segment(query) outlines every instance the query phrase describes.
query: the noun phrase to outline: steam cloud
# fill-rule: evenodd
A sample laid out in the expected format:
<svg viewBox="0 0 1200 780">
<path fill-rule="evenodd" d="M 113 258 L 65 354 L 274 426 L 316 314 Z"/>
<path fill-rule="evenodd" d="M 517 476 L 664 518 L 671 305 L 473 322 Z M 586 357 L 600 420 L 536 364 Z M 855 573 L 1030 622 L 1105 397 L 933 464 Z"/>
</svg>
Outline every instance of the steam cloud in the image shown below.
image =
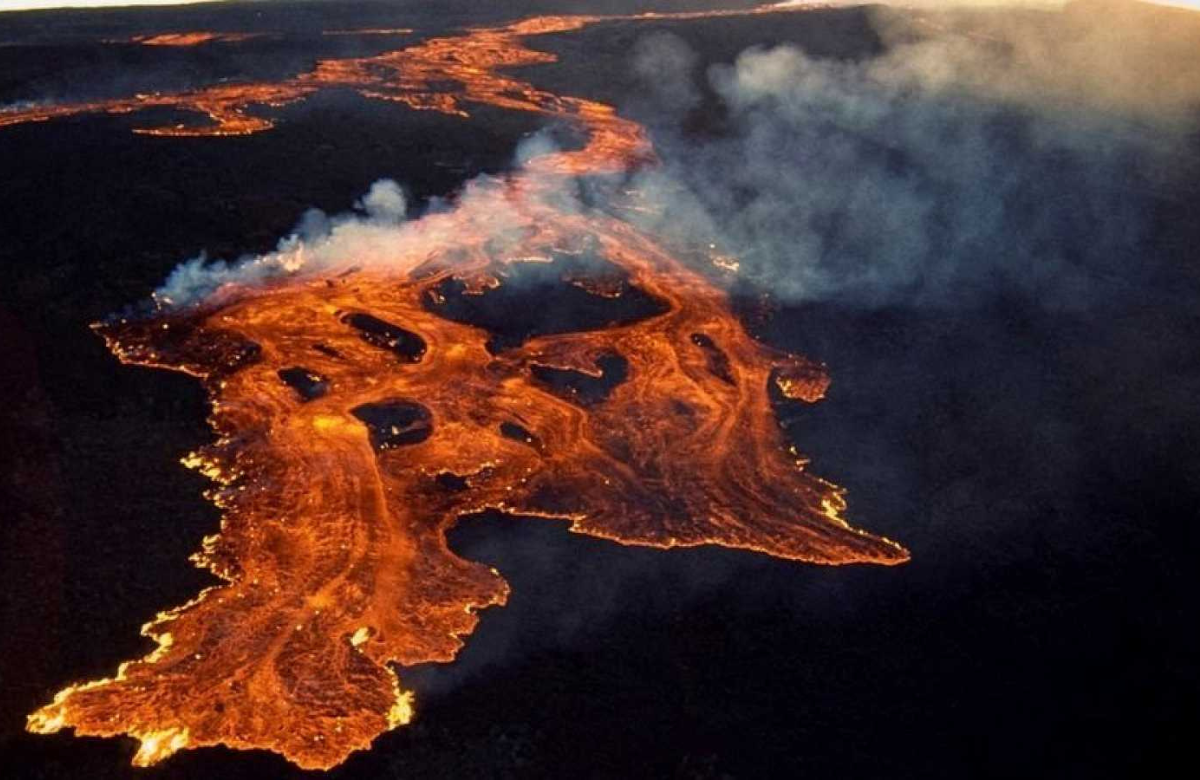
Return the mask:
<svg viewBox="0 0 1200 780">
<path fill-rule="evenodd" d="M 210 260 L 204 253 L 177 266 L 153 296 L 162 307 L 179 308 L 195 305 L 226 285 L 252 286 L 290 274 L 317 273 L 352 261 L 360 267 L 373 265 L 398 270 L 454 243 L 455 238 L 464 228 L 490 237 L 501 246 L 506 232 L 520 223 L 518 202 L 506 201 L 508 210 L 498 207 L 495 199 L 482 197 L 490 188 L 503 185 L 493 177 L 482 176 L 470 181 L 453 203 L 434 198 L 419 218 L 406 219 L 410 205 L 402 186 L 389 178 L 376 181 L 350 212 L 332 217 L 317 209 L 307 210 L 292 233 L 280 240 L 274 252 L 256 256 L 245 256 L 234 261 Z M 546 151 L 548 140 L 536 135 L 519 146 L 516 159 L 523 160 Z M 575 206 L 569 190 L 560 200 L 564 208 Z M 453 211 L 454 219 L 446 218 Z"/>
<path fill-rule="evenodd" d="M 783 298 L 805 301 L 831 299 L 869 307 L 899 304 L 954 305 L 994 293 L 1030 295 L 1049 307 L 1072 307 L 1100 301 L 1143 260 L 1153 239 L 1151 212 L 1190 170 L 1200 98 L 1200 25 L 1172 10 L 1168 15 L 1132 5 L 1097 8 L 1079 4 L 1058 12 L 1012 10 L 926 15 L 879 11 L 872 18 L 886 51 L 877 58 L 853 61 L 811 58 L 795 46 L 745 50 L 732 65 L 715 66 L 707 72 L 707 88 L 727 114 L 727 125 L 716 138 L 687 136 L 679 128 L 699 99 L 693 53 L 681 39 L 661 35 L 638 46 L 634 67 L 659 105 L 677 109 L 673 120 L 648 117 L 666 166 L 643 177 L 639 184 L 664 209 L 648 228 L 716 241 L 741 258 L 744 273 Z"/>
<path fill-rule="evenodd" d="M 885 53 L 862 60 L 817 59 L 792 46 L 748 49 L 729 65 L 716 65 L 698 79 L 700 58 L 685 41 L 666 32 L 648 36 L 636 46 L 631 68 L 647 92 L 629 109 L 649 125 L 664 165 L 634 174 L 634 184 L 654 208 L 637 216 L 646 229 L 687 243 L 714 242 L 741 260 L 744 277 L 790 301 L 832 300 L 862 305 L 961 305 L 994 294 L 1031 296 L 1051 308 L 1099 303 L 1154 251 L 1154 212 L 1191 172 L 1200 107 L 1200 25 L 1174 11 L 1075 4 L 1060 12 L 1015 9 L 936 13 L 875 11 L 871 20 Z M 409 205 L 401 186 L 386 180 L 377 182 L 349 214 L 333 217 L 311 210 L 272 253 L 229 263 L 198 257 L 179 265 L 154 297 L 168 306 L 193 304 L 227 283 L 250 285 L 281 274 L 324 269 L 345 262 L 397 264 L 432 251 L 452 240 L 453 224 L 438 215 L 455 208 L 481 230 L 500 237 L 511 220 L 474 196 L 496 182 L 485 177 L 472 181 L 452 204 L 435 200 L 420 218 L 405 220 Z M 725 113 L 721 132 L 698 138 L 680 129 L 695 112 Z M 538 135 L 517 149 L 518 166 L 549 150 L 547 139 Z M 557 201 L 564 209 L 582 208 L 568 184 Z"/>
</svg>

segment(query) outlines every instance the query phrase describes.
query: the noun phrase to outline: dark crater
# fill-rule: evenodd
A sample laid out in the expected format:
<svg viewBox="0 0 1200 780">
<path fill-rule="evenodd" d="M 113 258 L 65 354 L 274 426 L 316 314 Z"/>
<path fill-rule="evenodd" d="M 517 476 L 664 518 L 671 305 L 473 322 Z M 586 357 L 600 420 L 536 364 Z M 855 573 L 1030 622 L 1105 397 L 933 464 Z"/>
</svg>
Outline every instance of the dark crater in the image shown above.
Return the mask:
<svg viewBox="0 0 1200 780">
<path fill-rule="evenodd" d="M 311 346 L 314 350 L 328 357 L 339 359 L 342 357 L 341 353 L 335 348 L 323 343 L 315 343 Z"/>
<path fill-rule="evenodd" d="M 540 451 L 542 447 L 542 443 L 538 437 L 523 426 L 509 421 L 500 423 L 499 428 L 501 435 L 508 439 L 528 445 Z"/>
<path fill-rule="evenodd" d="M 599 357 L 596 361 L 596 365 L 600 370 L 600 376 L 593 376 L 579 371 L 535 364 L 531 365 L 531 371 L 535 379 L 546 389 L 564 399 L 581 406 L 592 406 L 607 400 L 613 390 L 628 377 L 628 361 L 620 354 L 612 353 Z"/>
<path fill-rule="evenodd" d="M 438 473 L 434 479 L 437 485 L 447 492 L 455 493 L 460 492 L 469 488 L 470 484 L 467 478 L 463 476 L 449 471 Z"/>
<path fill-rule="evenodd" d="M 447 319 L 483 327 L 493 334 L 486 347 L 494 354 L 520 345 L 531 338 L 542 335 L 595 330 L 634 322 L 664 313 L 668 308 L 665 303 L 630 283 L 624 271 L 593 253 L 572 254 L 551 251 L 551 262 L 519 262 L 490 269 L 502 284 L 479 294 L 469 294 L 461 279 L 447 278 L 431 289 L 426 305 L 429 310 Z"/>
<path fill-rule="evenodd" d="M 364 313 L 353 313 L 342 316 L 342 321 L 359 331 L 360 337 L 369 344 L 394 352 L 403 362 L 414 363 L 419 362 L 426 350 L 426 343 L 420 336 L 401 327 Z"/>
<path fill-rule="evenodd" d="M 299 396 L 302 402 L 310 401 L 325 395 L 329 389 L 329 383 L 328 378 L 302 367 L 290 367 L 277 371 L 279 378 L 293 389 Z"/>
<path fill-rule="evenodd" d="M 406 400 L 389 400 L 380 402 L 360 405 L 351 410 L 352 414 L 366 425 L 372 445 L 378 452 L 398 447 L 417 444 L 428 439 L 432 432 L 433 422 L 432 415 L 428 408 L 419 403 Z"/>
<path fill-rule="evenodd" d="M 728 384 L 735 384 L 731 371 L 730 362 L 727 354 L 708 336 L 702 333 L 694 333 L 689 337 L 693 343 L 704 351 L 707 359 L 707 367 L 710 373 Z"/>
</svg>

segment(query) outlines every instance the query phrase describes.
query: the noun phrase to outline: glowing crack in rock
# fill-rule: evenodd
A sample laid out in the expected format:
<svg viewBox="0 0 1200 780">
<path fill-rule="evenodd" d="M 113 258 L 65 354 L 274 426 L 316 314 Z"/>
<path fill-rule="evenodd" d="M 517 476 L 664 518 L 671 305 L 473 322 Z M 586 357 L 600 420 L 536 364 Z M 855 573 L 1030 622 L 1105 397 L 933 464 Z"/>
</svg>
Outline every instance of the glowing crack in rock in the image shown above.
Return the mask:
<svg viewBox="0 0 1200 780">
<path fill-rule="evenodd" d="M 150 765 L 183 748 L 213 745 L 273 750 L 305 768 L 329 768 L 414 716 L 414 701 L 392 667 L 453 659 L 484 608 L 505 603 L 509 587 L 496 570 L 455 556 L 444 536 L 461 515 L 490 509 L 563 521 L 574 531 L 626 544 L 660 547 L 723 545 L 806 562 L 897 564 L 909 557 L 898 544 L 848 526 L 842 489 L 809 473 L 806 459 L 788 447 L 774 415 L 771 393 L 807 404 L 821 400 L 829 381 L 821 365 L 762 346 L 745 331 L 720 288 L 651 237 L 602 210 L 563 209 L 554 193 L 565 177 L 616 172 L 651 158 L 644 131 L 604 104 L 547 93 L 510 75 L 512 66 L 553 60 L 524 46 L 525 36 L 579 28 L 595 19 L 552 17 L 430 41 L 372 59 L 323 63 L 314 73 L 265 92 L 283 101 L 324 84 L 356 83 L 373 95 L 452 114 L 473 103 L 544 113 L 574 123 L 587 133 L 582 149 L 544 152 L 508 178 L 473 181 L 450 208 L 403 225 L 376 258 L 355 258 L 310 268 L 298 257 L 287 272 L 254 285 L 226 285 L 195 307 L 163 310 L 155 317 L 97 326 L 111 348 L 124 362 L 184 371 L 201 379 L 212 400 L 211 424 L 220 438 L 184 461 L 215 481 L 210 497 L 223 511 L 220 533 L 207 537 L 193 559 L 223 581 L 143 627 L 158 647 L 146 658 L 122 664 L 114 677 L 70 686 L 28 719 L 31 731 L 133 736 L 142 742 L 133 763 Z M 601 273 L 564 272 L 563 279 L 599 301 L 643 303 L 636 312 L 589 329 L 534 333 L 519 343 L 496 346 L 489 331 L 455 312 L 451 299 L 484 301 L 523 268 L 548 263 L 552 267 L 606 269 Z M 244 106 L 204 91 L 217 118 Z"/>
</svg>

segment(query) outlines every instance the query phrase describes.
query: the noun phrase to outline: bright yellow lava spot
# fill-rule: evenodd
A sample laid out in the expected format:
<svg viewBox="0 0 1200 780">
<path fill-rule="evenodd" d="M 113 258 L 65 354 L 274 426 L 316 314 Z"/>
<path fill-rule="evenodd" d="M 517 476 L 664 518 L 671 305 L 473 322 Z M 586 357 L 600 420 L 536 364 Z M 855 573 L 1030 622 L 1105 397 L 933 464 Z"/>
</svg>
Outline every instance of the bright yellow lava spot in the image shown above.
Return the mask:
<svg viewBox="0 0 1200 780">
<path fill-rule="evenodd" d="M 155 731 L 135 736 L 140 737 L 141 745 L 132 762 L 136 766 L 151 766 L 181 749 L 188 744 L 188 729 L 170 728 L 159 731 Z"/>
<path fill-rule="evenodd" d="M 174 643 L 174 636 L 170 633 L 164 633 L 156 637 L 158 645 L 152 653 L 144 659 L 145 662 L 152 663 L 156 662 L 162 658 Z"/>
<path fill-rule="evenodd" d="M 369 627 L 364 626 L 357 629 L 351 637 L 350 642 L 352 646 L 357 647 L 363 644 L 369 639 L 371 632 Z"/>
<path fill-rule="evenodd" d="M 405 725 L 409 723 L 413 716 L 413 696 L 412 692 L 398 692 L 395 702 L 392 706 L 387 715 L 387 719 L 389 728 L 394 728 L 401 725 Z"/>
<path fill-rule="evenodd" d="M 187 468 L 199 471 L 203 475 L 215 481 L 221 481 L 222 473 L 220 466 L 197 452 L 193 452 L 182 458 L 180 462 Z"/>
<path fill-rule="evenodd" d="M 52 717 L 46 714 L 49 707 L 33 713 L 27 718 L 27 730 L 33 733 L 48 734 L 54 733 L 62 729 L 65 724 L 65 717 L 61 709 L 58 709 Z"/>
<path fill-rule="evenodd" d="M 724 270 L 731 272 L 736 272 L 740 269 L 740 265 L 739 261 L 729 256 L 720 254 L 714 254 L 710 259 L 713 265 Z"/>
<path fill-rule="evenodd" d="M 845 520 L 841 517 L 841 512 L 845 510 L 846 506 L 845 501 L 837 497 L 826 497 L 821 500 L 822 509 L 826 517 L 842 526 L 849 527 Z"/>
<path fill-rule="evenodd" d="M 348 423 L 344 418 L 338 416 L 326 415 L 320 415 L 313 418 L 312 424 L 315 429 L 322 432 L 340 429 L 347 427 Z"/>
</svg>

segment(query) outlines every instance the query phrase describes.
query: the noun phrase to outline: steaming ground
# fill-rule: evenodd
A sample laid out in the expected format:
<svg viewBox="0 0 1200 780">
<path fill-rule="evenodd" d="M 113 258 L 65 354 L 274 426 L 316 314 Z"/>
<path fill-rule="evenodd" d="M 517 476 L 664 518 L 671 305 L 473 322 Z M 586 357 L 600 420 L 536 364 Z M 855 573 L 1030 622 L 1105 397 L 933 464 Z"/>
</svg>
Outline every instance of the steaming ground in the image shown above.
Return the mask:
<svg viewBox="0 0 1200 780">
<path fill-rule="evenodd" d="M 779 20 L 612 26 L 542 41 L 566 61 L 537 71 L 535 83 L 611 101 L 650 126 L 663 165 L 636 178 L 660 214 L 650 224 L 741 256 L 745 318 L 765 341 L 827 361 L 834 379 L 828 400 L 807 410 L 780 408 L 781 421 L 828 478 L 849 487 L 850 519 L 906 542 L 914 561 L 895 570 L 808 568 L 724 550 L 641 551 L 566 535 L 559 526 L 490 516 L 466 520 L 451 539 L 459 554 L 497 566 L 514 587 L 510 606 L 488 612 L 457 663 L 409 674 L 427 698 L 417 722 L 341 768 L 339 776 L 775 776 L 1138 776 L 1188 758 L 1199 693 L 1195 508 L 1200 497 L 1196 248 L 1197 130 L 1191 17 L 1080 10 L 1066 16 L 1031 11 L 915 18 L 847 10 Z M 4 674 L 15 718 L 69 680 L 110 672 L 113 658 L 137 655 L 136 627 L 159 607 L 188 598 L 202 583 L 184 559 L 217 522 L 176 460 L 206 435 L 200 391 L 186 379 L 116 367 L 85 325 L 151 290 L 202 247 L 234 262 L 218 272 L 197 262 L 183 298 L 203 294 L 245 254 L 258 259 L 299 221 L 288 250 L 351 251 L 412 232 L 433 196 L 449 194 L 461 181 L 427 172 L 420 146 L 404 147 L 393 129 L 427 140 L 456 131 L 450 119 L 415 127 L 395 109 L 330 100 L 257 139 L 167 147 L 131 137 L 112 119 L 0 138 L 10 219 L 3 248 L 5 339 L 32 347 L 11 354 L 4 428 L 38 466 L 19 486 L 18 516 L 5 530 Z M 125 776 L 128 744 L 6 736 L 0 748 L 28 776 Z M 171 760 L 166 776 L 282 776 L 289 770 L 270 757 L 207 750 Z M 456 144 L 492 150 L 471 170 L 501 168 L 530 126 L 490 115 Z M 584 193 L 579 204 L 605 203 L 605 191 Z M 301 215 L 314 204 L 335 217 Z"/>
</svg>

